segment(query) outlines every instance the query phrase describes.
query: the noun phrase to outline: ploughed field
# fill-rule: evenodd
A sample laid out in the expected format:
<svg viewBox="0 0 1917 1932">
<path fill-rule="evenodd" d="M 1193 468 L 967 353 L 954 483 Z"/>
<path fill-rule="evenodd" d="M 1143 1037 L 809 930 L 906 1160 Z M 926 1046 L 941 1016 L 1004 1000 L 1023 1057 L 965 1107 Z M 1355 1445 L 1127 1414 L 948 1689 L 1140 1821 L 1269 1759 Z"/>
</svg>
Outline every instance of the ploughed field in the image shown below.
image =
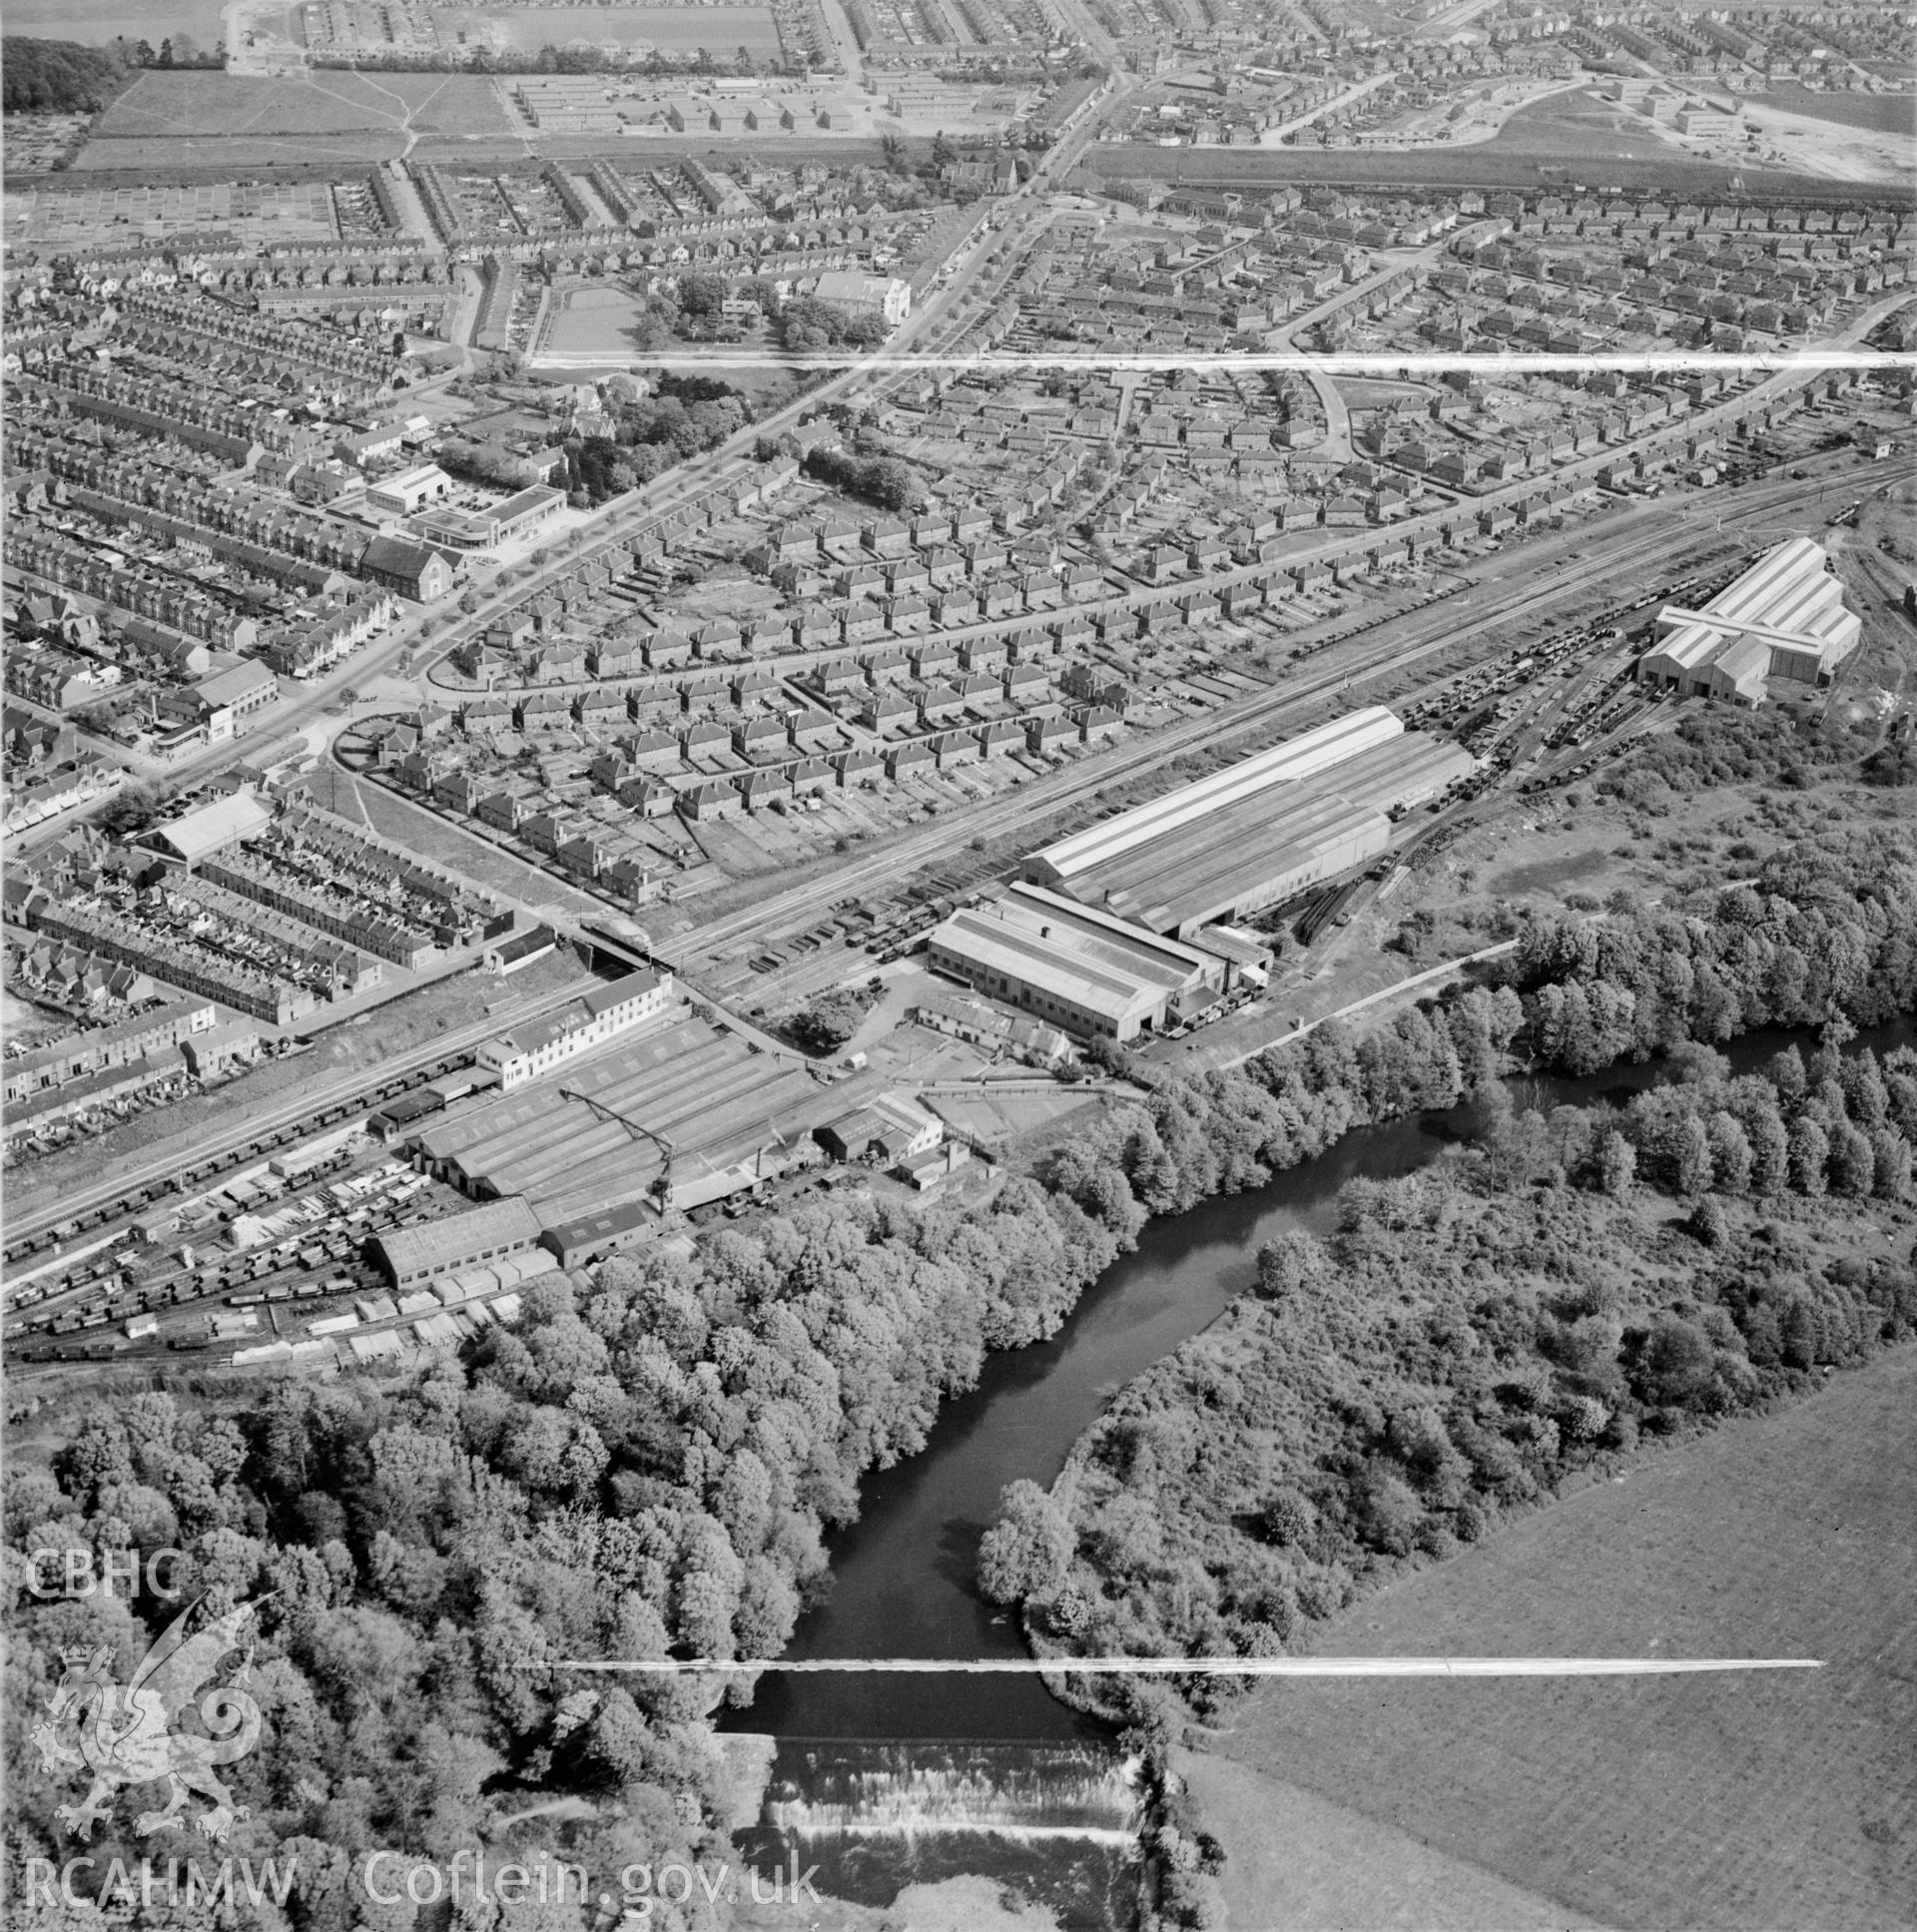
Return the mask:
<svg viewBox="0 0 1917 1932">
<path fill-rule="evenodd" d="M 1844 1927 L 1850 1932 L 1917 1924 L 1917 1349 L 1904 1348 L 1787 1410 L 1729 1425 L 1510 1527 L 1461 1557 L 1398 1582 L 1320 1628 L 1318 1653 L 1822 1657 L 1821 1671 L 1639 1678 L 1328 1680 L 1270 1684 L 1236 1707 L 1188 1768 L 1205 1824 L 1228 1849 L 1223 1878 L 1234 1928 L 1385 1926 Z"/>
</svg>

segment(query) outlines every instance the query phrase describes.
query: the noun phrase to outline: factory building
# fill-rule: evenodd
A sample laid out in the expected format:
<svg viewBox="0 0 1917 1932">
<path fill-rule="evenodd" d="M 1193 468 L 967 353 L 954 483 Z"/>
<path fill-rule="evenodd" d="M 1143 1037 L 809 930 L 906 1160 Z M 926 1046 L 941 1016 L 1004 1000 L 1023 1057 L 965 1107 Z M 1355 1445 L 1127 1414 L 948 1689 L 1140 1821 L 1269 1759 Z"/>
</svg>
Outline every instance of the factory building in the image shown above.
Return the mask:
<svg viewBox="0 0 1917 1932">
<path fill-rule="evenodd" d="M 469 1210 L 415 1226 L 390 1229 L 374 1243 L 393 1287 L 401 1289 L 420 1285 L 483 1262 L 530 1249 L 540 1236 L 540 1225 L 525 1200 L 515 1197 L 495 1200 Z"/>
<path fill-rule="evenodd" d="M 632 1027 L 663 1014 L 674 993 L 672 976 L 641 969 L 572 999 L 559 1012 L 528 1021 L 480 1045 L 475 1055 L 478 1065 L 495 1075 L 500 1090 L 508 1092 L 594 1049 Z"/>
<path fill-rule="evenodd" d="M 1037 886 L 1016 883 L 988 901 L 955 914 L 929 934 L 929 964 L 934 970 L 1005 1003 L 1016 1005 L 1079 1037 L 1101 1035 L 1123 1041 L 1210 1001 L 1224 975 L 1224 961 Z"/>
<path fill-rule="evenodd" d="M 1235 920 L 1268 908 L 1374 858 L 1391 843 L 1391 814 L 1433 799 L 1471 774 L 1476 762 L 1461 747 L 1412 732 L 1388 709 L 1371 706 L 1098 824 L 1034 855 L 1026 863 L 1026 878 L 1135 927 L 1189 941 L 1208 925 Z"/>
<path fill-rule="evenodd" d="M 1844 607 L 1842 584 L 1829 572 L 1827 552 L 1810 538 L 1797 537 L 1775 546 L 1698 612 L 1668 604 L 1657 614 L 1657 640 L 1638 662 L 1639 679 L 1690 695 L 1725 697 L 1752 707 L 1764 701 L 1766 678 L 1783 677 L 1807 683 L 1826 683 L 1835 667 L 1857 645 L 1862 619 Z"/>
<path fill-rule="evenodd" d="M 740 1038 L 688 1015 L 568 1068 L 565 1074 L 439 1117 L 409 1142 L 416 1164 L 476 1199 L 523 1195 L 561 1251 L 588 1248 L 615 1232 L 632 1239 L 630 1225 L 604 1230 L 587 1224 L 614 1209 L 652 1200 L 685 1209 L 741 1191 L 820 1157 L 811 1130 L 846 1105 L 799 1064 L 754 1051 Z"/>
</svg>

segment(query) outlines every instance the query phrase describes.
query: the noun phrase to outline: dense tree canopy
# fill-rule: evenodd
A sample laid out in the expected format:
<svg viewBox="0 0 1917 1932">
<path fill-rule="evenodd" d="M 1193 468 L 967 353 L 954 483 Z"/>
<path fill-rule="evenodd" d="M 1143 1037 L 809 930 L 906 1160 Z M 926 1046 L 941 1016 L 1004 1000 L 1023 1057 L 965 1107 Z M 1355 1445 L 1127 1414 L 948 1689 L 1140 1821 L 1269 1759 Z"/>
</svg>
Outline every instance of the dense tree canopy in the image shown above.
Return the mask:
<svg viewBox="0 0 1917 1932">
<path fill-rule="evenodd" d="M 108 49 L 68 42 L 9 36 L 0 41 L 0 103 L 6 111 L 98 111 L 128 82 L 128 71 Z"/>
</svg>

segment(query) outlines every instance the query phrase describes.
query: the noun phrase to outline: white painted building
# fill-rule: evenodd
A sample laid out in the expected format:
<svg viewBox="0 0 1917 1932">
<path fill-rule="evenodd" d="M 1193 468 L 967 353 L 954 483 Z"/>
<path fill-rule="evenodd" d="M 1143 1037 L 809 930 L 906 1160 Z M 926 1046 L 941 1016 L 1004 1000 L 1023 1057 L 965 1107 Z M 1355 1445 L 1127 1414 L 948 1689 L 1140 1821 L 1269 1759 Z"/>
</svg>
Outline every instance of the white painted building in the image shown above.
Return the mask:
<svg viewBox="0 0 1917 1932">
<path fill-rule="evenodd" d="M 480 1045 L 475 1056 L 478 1065 L 496 1074 L 501 1091 L 510 1091 L 547 1073 L 665 1011 L 674 993 L 672 976 L 641 969 L 572 1000 L 558 1012 L 521 1025 Z"/>
</svg>

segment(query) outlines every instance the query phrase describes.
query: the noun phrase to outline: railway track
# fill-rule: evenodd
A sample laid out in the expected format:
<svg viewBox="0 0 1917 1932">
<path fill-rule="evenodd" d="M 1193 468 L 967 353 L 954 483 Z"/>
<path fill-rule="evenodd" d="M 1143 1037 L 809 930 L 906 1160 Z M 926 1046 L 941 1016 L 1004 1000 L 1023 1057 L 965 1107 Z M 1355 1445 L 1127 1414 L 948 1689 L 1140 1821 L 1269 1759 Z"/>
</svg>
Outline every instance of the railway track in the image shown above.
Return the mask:
<svg viewBox="0 0 1917 1932">
<path fill-rule="evenodd" d="M 1170 728 L 1137 747 L 1123 747 L 1024 786 L 965 818 L 967 836 L 996 840 L 1042 819 L 1087 805 L 1103 790 L 1150 774 L 1192 751 L 1259 728 L 1301 723 L 1303 714 L 1349 688 L 1408 671 L 1456 643 L 1463 628 L 1518 622 L 1614 581 L 1628 545 L 1631 602 L 1637 603 L 1671 561 L 1714 540 L 1718 533 L 1764 520 L 1800 497 L 1801 485 L 1787 479 L 1747 486 L 1716 522 L 1682 521 L 1658 537 L 1641 528 L 1655 517 L 1671 523 L 1671 504 L 1662 501 L 1602 527 L 1570 533 L 1561 542 L 1590 547 L 1544 581 L 1515 588 L 1486 605 L 1473 592 L 1384 622 L 1395 635 L 1353 656 L 1334 650 L 1324 667 L 1289 676 L 1268 692 Z M 672 948 L 683 962 L 715 965 L 744 947 L 763 945 L 818 922 L 821 892 L 863 898 L 951 855 L 952 832 L 935 824 L 760 902 L 677 936 Z M 1917 473 L 1917 463 L 1905 462 L 1899 474 Z"/>
<path fill-rule="evenodd" d="M 107 1179 L 64 1195 L 58 1202 L 9 1214 L 7 1260 L 39 1259 L 50 1244 L 45 1237 L 68 1222 L 79 1223 L 78 1232 L 89 1232 L 113 1219 L 100 1210 L 122 1208 L 128 1213 L 147 1203 L 156 1185 L 171 1187 L 185 1168 L 202 1169 L 239 1164 L 232 1156 L 275 1138 L 291 1126 L 336 1124 L 363 1104 L 368 1108 L 397 1089 L 393 1083 L 418 1084 L 442 1064 L 459 1065 L 482 1040 L 552 1004 L 552 993 L 528 994 L 426 1044 L 390 1058 L 373 1074 L 359 1068 L 248 1113 L 231 1128 L 213 1131 L 183 1150 L 177 1137 Z"/>
</svg>

